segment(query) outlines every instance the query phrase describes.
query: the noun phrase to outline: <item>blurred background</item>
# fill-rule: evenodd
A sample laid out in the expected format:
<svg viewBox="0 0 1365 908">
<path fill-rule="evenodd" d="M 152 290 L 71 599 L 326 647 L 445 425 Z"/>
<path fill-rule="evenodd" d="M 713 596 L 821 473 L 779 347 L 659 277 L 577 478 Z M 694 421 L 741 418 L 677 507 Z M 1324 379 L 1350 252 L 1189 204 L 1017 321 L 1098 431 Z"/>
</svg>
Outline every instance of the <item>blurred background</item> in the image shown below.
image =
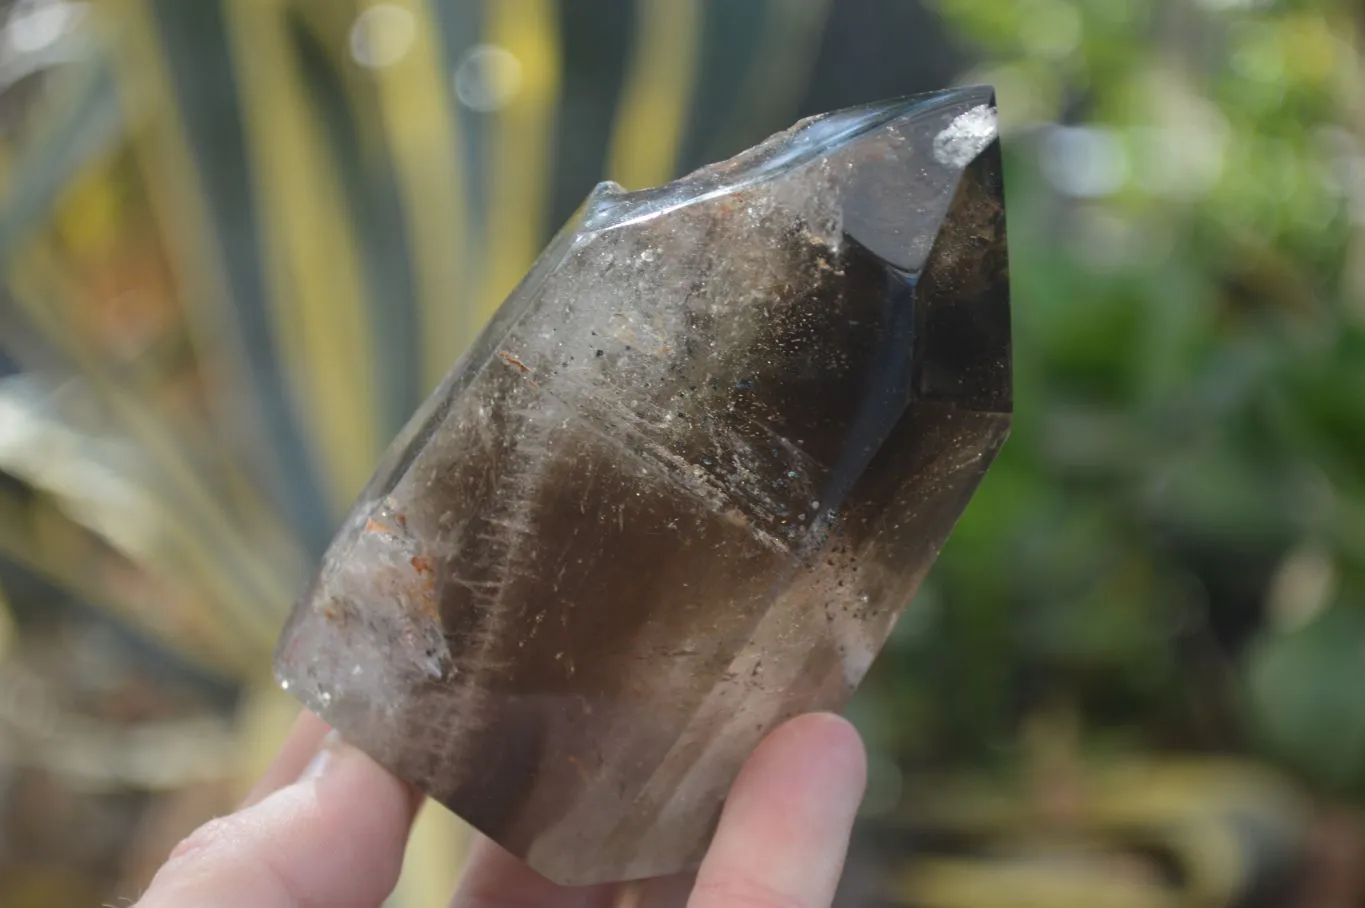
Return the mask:
<svg viewBox="0 0 1365 908">
<path fill-rule="evenodd" d="M 235 802 L 272 753 L 296 710 L 268 679 L 272 641 L 310 565 L 386 443 L 597 179 L 640 188 L 733 153 L 811 112 L 963 82 L 994 83 L 1003 120 L 1016 340 L 1015 433 L 850 711 L 872 746 L 871 783 L 841 901 L 851 907 L 1365 905 L 1365 257 L 1365 8 L 1351 0 L 684 0 L 0 0 L 0 906 L 125 905 L 181 835 Z M 393 906 L 442 905 L 458 875 L 465 830 L 443 810 L 424 811 Z"/>
</svg>

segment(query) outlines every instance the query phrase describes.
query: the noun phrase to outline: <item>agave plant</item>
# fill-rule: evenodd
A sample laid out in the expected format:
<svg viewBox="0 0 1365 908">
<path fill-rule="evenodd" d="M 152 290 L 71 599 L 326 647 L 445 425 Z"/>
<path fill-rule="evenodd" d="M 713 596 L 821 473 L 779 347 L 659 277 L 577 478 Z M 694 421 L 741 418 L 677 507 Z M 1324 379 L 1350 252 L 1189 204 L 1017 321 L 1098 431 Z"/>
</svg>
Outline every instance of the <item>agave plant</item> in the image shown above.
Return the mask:
<svg viewBox="0 0 1365 908">
<path fill-rule="evenodd" d="M 1154 770 L 1151 805 L 1122 797 L 1149 749 L 1261 751 L 1322 793 L 1365 793 L 1365 714 L 1358 644 L 1365 639 L 1365 449 L 1362 356 L 1361 19 L 1350 3 L 822 0 L 112 0 L 108 4 L 21 0 L 0 11 L 0 608 L 0 760 L 12 772 L 0 810 L 51 850 L 15 874 L 0 854 L 0 903 L 92 902 L 112 886 L 68 892 L 74 828 L 100 829 L 79 795 L 26 812 L 16 786 L 40 780 L 47 791 L 100 792 L 103 822 L 141 830 L 141 853 L 97 841 L 87 854 L 117 854 L 130 890 L 188 824 L 231 805 L 231 790 L 267 758 L 293 708 L 273 695 L 266 672 L 275 633 L 300 582 L 383 447 L 598 178 L 644 187 L 737 151 L 804 114 L 966 79 L 996 83 L 1005 124 L 1017 340 L 1017 429 L 853 710 L 874 747 L 868 830 L 897 856 L 925 832 L 1028 852 L 1028 874 L 1043 860 L 1030 786 L 991 787 L 979 774 L 1074 765 L 1092 811 L 1064 831 L 1171 843 L 1196 880 L 1241 832 L 1215 819 L 1246 806 L 1277 843 L 1299 829 L 1276 784 L 1239 768 L 1221 788 L 1182 762 Z M 1039 890 L 1014 862 L 955 857 L 908 867 L 874 896 L 923 905 L 998 904 L 1075 883 L 1087 903 L 1218 904 L 1238 897 L 1238 885 L 1134 894 L 1092 868 Z M 443 813 L 425 812 L 396 900 L 438 904 L 451 884 L 461 832 Z M 1084 770 L 1085 757 L 1118 752 L 1120 769 Z"/>
<path fill-rule="evenodd" d="M 266 676 L 274 635 L 307 569 L 386 444 L 596 180 L 609 175 L 631 187 L 652 184 L 750 143 L 796 118 L 830 7 L 825 1 L 731 10 L 690 3 L 414 0 L 365 2 L 131 0 L 102 6 L 45 0 L 10 5 L 0 37 L 3 191 L 0 195 L 0 339 L 7 376 L 0 383 L 0 577 L 19 618 L 14 653 L 36 653 L 37 626 L 70 621 L 115 635 L 134 663 L 106 687 L 157 678 L 167 703 L 132 723 L 100 720 L 62 671 L 48 672 L 41 707 L 10 716 L 19 762 L 103 786 L 174 792 L 207 779 L 249 778 L 253 759 L 264 759 L 291 711 Z M 428 810 L 398 897 L 433 903 L 456 867 L 458 826 Z M 58 643 L 45 664 L 75 658 Z M 168 739 L 192 743 L 171 760 Z M 61 756 L 82 753 L 85 775 Z M 137 733 L 164 746 L 137 746 Z"/>
</svg>

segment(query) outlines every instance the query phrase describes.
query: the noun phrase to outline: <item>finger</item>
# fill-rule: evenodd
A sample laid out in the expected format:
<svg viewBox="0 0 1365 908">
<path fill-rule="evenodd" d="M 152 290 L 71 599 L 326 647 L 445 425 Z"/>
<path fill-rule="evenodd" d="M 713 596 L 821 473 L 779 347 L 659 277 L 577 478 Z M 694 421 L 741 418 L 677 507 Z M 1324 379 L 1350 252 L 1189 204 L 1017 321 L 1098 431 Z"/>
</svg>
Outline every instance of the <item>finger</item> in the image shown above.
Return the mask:
<svg viewBox="0 0 1365 908">
<path fill-rule="evenodd" d="M 691 871 L 629 882 L 621 885 L 613 901 L 612 908 L 685 908 L 696 879 L 696 871 Z"/>
<path fill-rule="evenodd" d="M 299 908 L 322 905 L 344 908 L 375 908 L 388 896 L 397 880 L 406 839 L 420 800 L 411 789 L 357 750 L 329 737 L 301 779 L 268 795 L 249 808 L 204 825 L 175 849 L 138 904 L 139 908 L 223 908 L 249 905 L 255 908 Z"/>
<path fill-rule="evenodd" d="M 469 859 L 452 903 L 452 908 L 606 908 L 611 902 L 613 887 L 603 885 L 572 887 L 559 886 L 532 870 L 524 863 L 485 837 L 480 836 L 471 848 Z"/>
<path fill-rule="evenodd" d="M 308 710 L 301 710 L 274 761 L 248 793 L 242 803 L 241 808 L 253 805 L 280 788 L 294 781 L 316 754 L 323 738 L 330 730 L 324 721 Z"/>
<path fill-rule="evenodd" d="M 829 908 L 842 870 L 851 830 L 866 781 L 866 757 L 859 735 L 845 719 L 829 714 L 814 714 L 793 719 L 769 735 L 750 758 L 731 790 L 715 837 L 701 866 L 688 908 Z"/>
</svg>

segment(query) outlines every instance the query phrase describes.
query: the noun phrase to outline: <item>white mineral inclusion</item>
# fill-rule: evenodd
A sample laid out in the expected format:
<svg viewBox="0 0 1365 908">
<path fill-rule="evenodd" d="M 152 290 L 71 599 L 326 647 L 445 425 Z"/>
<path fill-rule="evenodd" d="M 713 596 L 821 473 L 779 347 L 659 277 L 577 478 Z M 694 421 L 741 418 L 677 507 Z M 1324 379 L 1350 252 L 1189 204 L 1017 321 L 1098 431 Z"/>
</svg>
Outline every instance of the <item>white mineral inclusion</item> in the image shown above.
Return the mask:
<svg viewBox="0 0 1365 908">
<path fill-rule="evenodd" d="M 971 162 L 998 134 L 997 112 L 989 105 L 983 104 L 972 108 L 955 117 L 933 140 L 933 156 L 939 163 L 949 167 L 961 168 Z"/>
</svg>

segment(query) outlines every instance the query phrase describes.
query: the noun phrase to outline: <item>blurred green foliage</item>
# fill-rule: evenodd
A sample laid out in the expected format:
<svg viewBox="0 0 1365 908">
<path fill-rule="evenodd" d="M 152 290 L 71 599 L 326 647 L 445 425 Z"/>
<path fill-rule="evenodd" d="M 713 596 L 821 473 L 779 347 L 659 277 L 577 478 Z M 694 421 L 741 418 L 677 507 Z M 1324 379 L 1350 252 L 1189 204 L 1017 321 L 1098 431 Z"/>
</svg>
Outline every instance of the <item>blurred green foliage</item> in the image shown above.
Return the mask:
<svg viewBox="0 0 1365 908">
<path fill-rule="evenodd" d="M 1018 755 L 1020 717 L 1061 700 L 1083 715 L 1091 748 L 1134 744 L 1220 750 L 1259 746 L 1322 789 L 1365 795 L 1365 245 L 1365 166 L 1360 131 L 1365 118 L 1360 12 L 1347 3 L 1138 3 L 1131 0 L 939 0 L 937 7 L 986 60 L 971 77 L 997 85 L 1005 119 L 1016 353 L 1016 421 L 1013 436 L 956 531 L 876 678 L 888 722 L 869 723 L 920 759 L 968 756 L 1009 763 Z"/>
</svg>

